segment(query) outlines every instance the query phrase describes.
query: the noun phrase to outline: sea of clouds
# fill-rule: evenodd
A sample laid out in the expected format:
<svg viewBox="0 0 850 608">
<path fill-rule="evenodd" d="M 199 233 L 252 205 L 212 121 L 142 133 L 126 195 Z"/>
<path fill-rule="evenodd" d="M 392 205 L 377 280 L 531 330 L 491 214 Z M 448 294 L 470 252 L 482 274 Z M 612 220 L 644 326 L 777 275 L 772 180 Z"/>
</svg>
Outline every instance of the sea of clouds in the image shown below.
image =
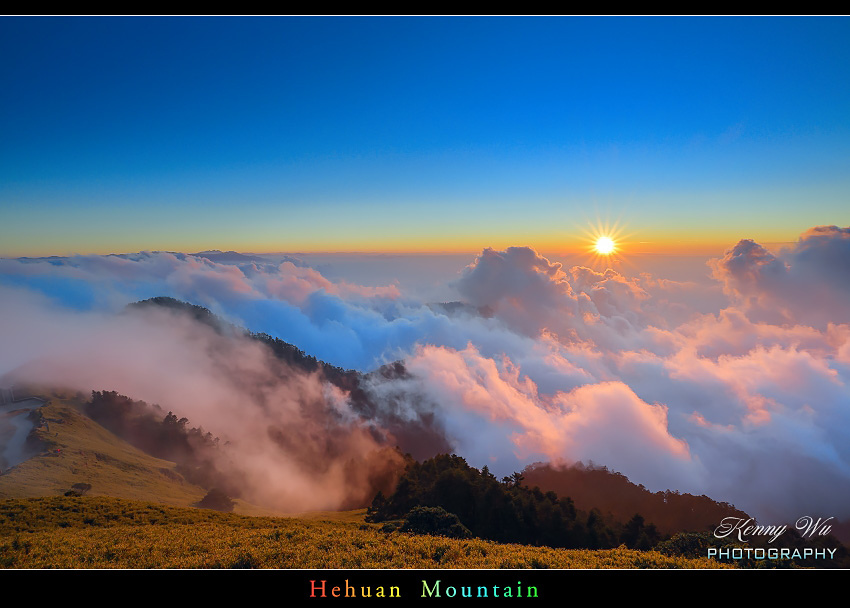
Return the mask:
<svg viewBox="0 0 850 608">
<path fill-rule="evenodd" d="M 368 286 L 333 279 L 295 259 L 273 262 L 218 263 L 199 255 L 159 252 L 0 260 L 0 375 L 13 371 L 18 378 L 88 390 L 113 390 L 160 405 L 227 440 L 243 474 L 257 489 L 257 500 L 289 509 L 333 508 L 357 499 L 357 488 L 394 456 L 384 449 L 395 441 L 388 420 L 426 424 L 441 436 L 433 449 L 452 451 L 503 476 L 535 461 L 592 462 L 617 470 L 651 490 L 676 489 L 732 503 L 763 521 L 813 516 L 850 519 L 850 228 L 823 226 L 806 230 L 794 245 L 776 253 L 746 239 L 710 263 L 711 282 L 672 280 L 644 273 L 631 276 L 579 266 L 568 268 L 525 247 L 483 251 L 459 273 L 444 280 L 460 305 L 421 301 L 395 284 Z M 369 413 L 353 409 L 348 395 L 311 374 L 288 369 L 259 343 L 155 310 L 124 312 L 127 303 L 157 296 L 169 296 L 206 307 L 232 324 L 276 336 L 331 364 L 364 372 L 403 358 L 408 375 L 370 379 L 367 389 L 379 409 Z"/>
</svg>

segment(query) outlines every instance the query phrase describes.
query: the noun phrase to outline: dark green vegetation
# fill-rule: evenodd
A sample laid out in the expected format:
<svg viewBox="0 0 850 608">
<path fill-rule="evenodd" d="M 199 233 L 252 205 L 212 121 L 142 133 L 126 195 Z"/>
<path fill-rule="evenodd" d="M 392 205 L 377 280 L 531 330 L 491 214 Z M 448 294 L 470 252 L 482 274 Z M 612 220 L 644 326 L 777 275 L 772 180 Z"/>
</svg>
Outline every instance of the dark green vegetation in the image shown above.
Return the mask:
<svg viewBox="0 0 850 608">
<path fill-rule="evenodd" d="M 570 498 L 526 486 L 520 473 L 499 480 L 485 468 L 480 471 L 471 467 L 459 456 L 440 455 L 420 463 L 411 463 L 391 496 L 377 495 L 368 511 L 367 520 L 378 522 L 403 518 L 416 507 L 439 507 L 457 515 L 460 521 L 474 536 L 503 542 L 555 547 L 596 549 L 611 548 L 624 544 L 629 548 L 648 549 L 662 539 L 654 525 L 646 525 L 641 515 L 635 515 L 627 524 L 607 523 L 596 509 L 586 513 L 578 511 Z"/>
<path fill-rule="evenodd" d="M 217 488 L 212 488 L 203 499 L 194 505 L 201 508 L 211 509 L 224 512 L 232 512 L 235 505 L 234 501 L 224 492 Z"/>
<path fill-rule="evenodd" d="M 692 511 L 693 520 L 682 519 L 685 526 L 665 535 L 641 514 L 635 512 L 629 519 L 619 519 L 609 512 L 604 515 L 595 507 L 587 511 L 577 509 L 571 497 L 528 485 L 524 474 L 517 473 L 499 480 L 484 467 L 481 471 L 469 466 L 463 458 L 455 455 L 440 455 L 422 462 L 411 462 L 392 495 L 387 497 L 379 493 L 367 511 L 367 522 L 401 521 L 400 529 L 414 529 L 423 533 L 454 536 L 447 524 L 452 514 L 457 516 L 459 525 L 454 530 L 468 529 L 473 536 L 498 542 L 577 549 L 608 549 L 620 546 L 643 551 L 654 549 L 666 554 L 699 557 L 706 556 L 708 547 L 733 546 L 732 541 L 716 539 L 711 532 L 727 516 L 748 518 L 746 514 L 725 503 L 717 503 L 703 496 L 677 495 L 685 505 L 688 500 L 704 508 Z M 765 537 L 755 538 L 743 547 L 836 548 L 835 560 L 819 561 L 802 559 L 771 562 L 753 559 L 740 563 L 748 567 L 789 567 L 794 566 L 845 567 L 850 564 L 847 550 L 832 536 L 803 539 L 793 528 L 769 545 Z M 624 476 L 598 468 L 592 475 L 615 486 L 632 486 L 651 496 L 645 489 L 632 485 Z M 705 526 L 700 524 L 706 511 L 716 513 L 717 519 Z M 557 471 L 546 467 L 550 476 L 557 479 Z M 567 471 L 566 478 L 574 477 L 577 473 Z"/>
<path fill-rule="evenodd" d="M 215 462 L 219 439 L 200 428 L 190 428 L 186 417 L 179 418 L 171 412 L 164 414 L 158 405 L 134 400 L 113 391 L 92 391 L 91 400 L 84 405 L 84 410 L 87 415 L 113 433 L 147 454 L 177 463 L 176 471 L 187 480 L 202 487 L 221 486 L 225 492 L 236 493 L 236 488 L 230 487 L 224 475 L 215 468 Z"/>
<path fill-rule="evenodd" d="M 471 538 L 472 534 L 460 521 L 455 514 L 446 512 L 442 507 L 423 507 L 419 506 L 412 509 L 406 516 L 399 530 L 403 532 L 410 532 L 416 534 L 427 534 L 452 538 Z"/>
<path fill-rule="evenodd" d="M 169 310 L 175 313 L 188 316 L 201 323 L 209 326 L 218 331 L 235 331 L 236 327 L 222 320 L 205 307 L 195 305 L 169 297 L 161 296 L 133 303 L 127 305 L 127 311 L 151 309 L 164 309 Z"/>
</svg>

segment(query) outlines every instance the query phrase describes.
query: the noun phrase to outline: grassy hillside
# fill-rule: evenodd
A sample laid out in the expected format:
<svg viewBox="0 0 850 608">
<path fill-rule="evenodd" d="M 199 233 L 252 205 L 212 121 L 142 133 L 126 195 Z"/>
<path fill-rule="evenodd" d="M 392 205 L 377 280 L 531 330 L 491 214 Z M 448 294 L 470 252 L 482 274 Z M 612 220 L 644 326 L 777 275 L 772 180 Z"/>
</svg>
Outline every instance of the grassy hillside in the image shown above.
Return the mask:
<svg viewBox="0 0 850 608">
<path fill-rule="evenodd" d="M 0 475 L 0 498 L 15 498 L 62 495 L 76 483 L 86 483 L 91 485 L 90 495 L 104 495 L 187 506 L 201 499 L 205 494 L 204 488 L 188 483 L 175 469 L 175 464 L 149 456 L 120 439 L 80 412 L 80 400 L 73 396 L 61 396 L 53 394 L 40 410 L 44 423 L 34 433 L 41 445 L 40 453 Z"/>
<path fill-rule="evenodd" d="M 377 527 L 361 523 L 357 514 L 349 514 L 350 521 L 245 516 L 104 497 L 57 497 L 0 501 L 0 568 L 439 568 L 714 568 L 722 566 L 711 560 L 666 557 L 658 553 L 617 549 L 604 551 L 562 550 L 470 540 L 380 532 Z"/>
<path fill-rule="evenodd" d="M 15 467 L 0 473 L 0 499 L 51 496 L 61 496 L 75 484 L 86 483 L 92 485 L 87 496 L 106 496 L 154 502 L 178 506 L 189 506 L 200 500 L 206 493 L 205 489 L 189 482 L 177 471 L 175 463 L 148 455 L 118 437 L 84 414 L 82 408 L 84 401 L 75 394 L 44 391 L 38 391 L 48 402 L 39 409 L 44 423 L 32 433 L 38 441 L 38 454 Z M 243 515 L 278 516 L 290 514 L 254 505 L 236 498 L 234 511 Z M 350 518 L 347 513 L 302 514 L 309 518 Z M 3 417 L 0 415 L 0 439 L 4 433 Z"/>
</svg>

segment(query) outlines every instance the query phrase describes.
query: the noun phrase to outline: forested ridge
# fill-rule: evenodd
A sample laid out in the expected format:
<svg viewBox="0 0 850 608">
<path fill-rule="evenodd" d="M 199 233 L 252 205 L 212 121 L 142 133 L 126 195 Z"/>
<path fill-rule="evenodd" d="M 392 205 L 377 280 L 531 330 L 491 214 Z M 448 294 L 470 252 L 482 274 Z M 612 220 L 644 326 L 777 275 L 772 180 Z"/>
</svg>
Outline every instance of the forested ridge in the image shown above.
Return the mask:
<svg viewBox="0 0 850 608">
<path fill-rule="evenodd" d="M 562 548 L 612 548 L 623 544 L 630 548 L 648 549 L 660 541 L 661 537 L 655 525 L 648 523 L 637 513 L 626 522 L 607 520 L 599 510 L 579 511 L 570 497 L 528 486 L 522 473 L 516 473 L 498 480 L 485 465 L 479 472 L 459 456 L 442 454 L 422 462 L 411 462 L 392 495 L 388 497 L 378 494 L 368 511 L 367 520 L 377 522 L 402 519 L 416 507 L 438 507 L 456 515 L 473 536 L 502 542 L 541 545 Z"/>
</svg>

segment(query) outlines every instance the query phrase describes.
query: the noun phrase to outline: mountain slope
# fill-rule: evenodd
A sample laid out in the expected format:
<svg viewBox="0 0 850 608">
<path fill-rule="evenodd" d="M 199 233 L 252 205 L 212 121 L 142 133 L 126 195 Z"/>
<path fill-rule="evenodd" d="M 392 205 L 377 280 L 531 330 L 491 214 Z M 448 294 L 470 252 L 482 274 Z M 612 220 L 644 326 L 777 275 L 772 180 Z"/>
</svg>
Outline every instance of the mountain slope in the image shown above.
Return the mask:
<svg viewBox="0 0 850 608">
<path fill-rule="evenodd" d="M 75 484 L 91 484 L 90 495 L 105 495 L 129 499 L 146 500 L 175 505 L 187 506 L 201 499 L 206 492 L 202 487 L 187 482 L 175 469 L 174 463 L 149 456 L 114 435 L 81 412 L 82 400 L 76 396 L 48 395 L 48 402 L 39 409 L 41 424 L 31 432 L 31 438 L 40 442 L 41 453 L 0 474 L 0 498 L 19 498 L 65 494 Z"/>
<path fill-rule="evenodd" d="M 661 534 L 672 534 L 686 530 L 700 532 L 714 529 L 725 517 L 750 518 L 747 514 L 728 503 L 716 501 L 706 496 L 696 496 L 675 491 L 651 492 L 642 486 L 632 483 L 626 476 L 603 467 L 583 465 L 579 463 L 569 466 L 557 466 L 552 464 L 536 463 L 523 469 L 524 480 L 530 486 L 538 486 L 544 491 L 553 491 L 559 496 L 571 498 L 579 510 L 597 509 L 613 520 L 627 521 L 636 514 L 640 514 L 647 522 L 655 525 Z"/>
</svg>

